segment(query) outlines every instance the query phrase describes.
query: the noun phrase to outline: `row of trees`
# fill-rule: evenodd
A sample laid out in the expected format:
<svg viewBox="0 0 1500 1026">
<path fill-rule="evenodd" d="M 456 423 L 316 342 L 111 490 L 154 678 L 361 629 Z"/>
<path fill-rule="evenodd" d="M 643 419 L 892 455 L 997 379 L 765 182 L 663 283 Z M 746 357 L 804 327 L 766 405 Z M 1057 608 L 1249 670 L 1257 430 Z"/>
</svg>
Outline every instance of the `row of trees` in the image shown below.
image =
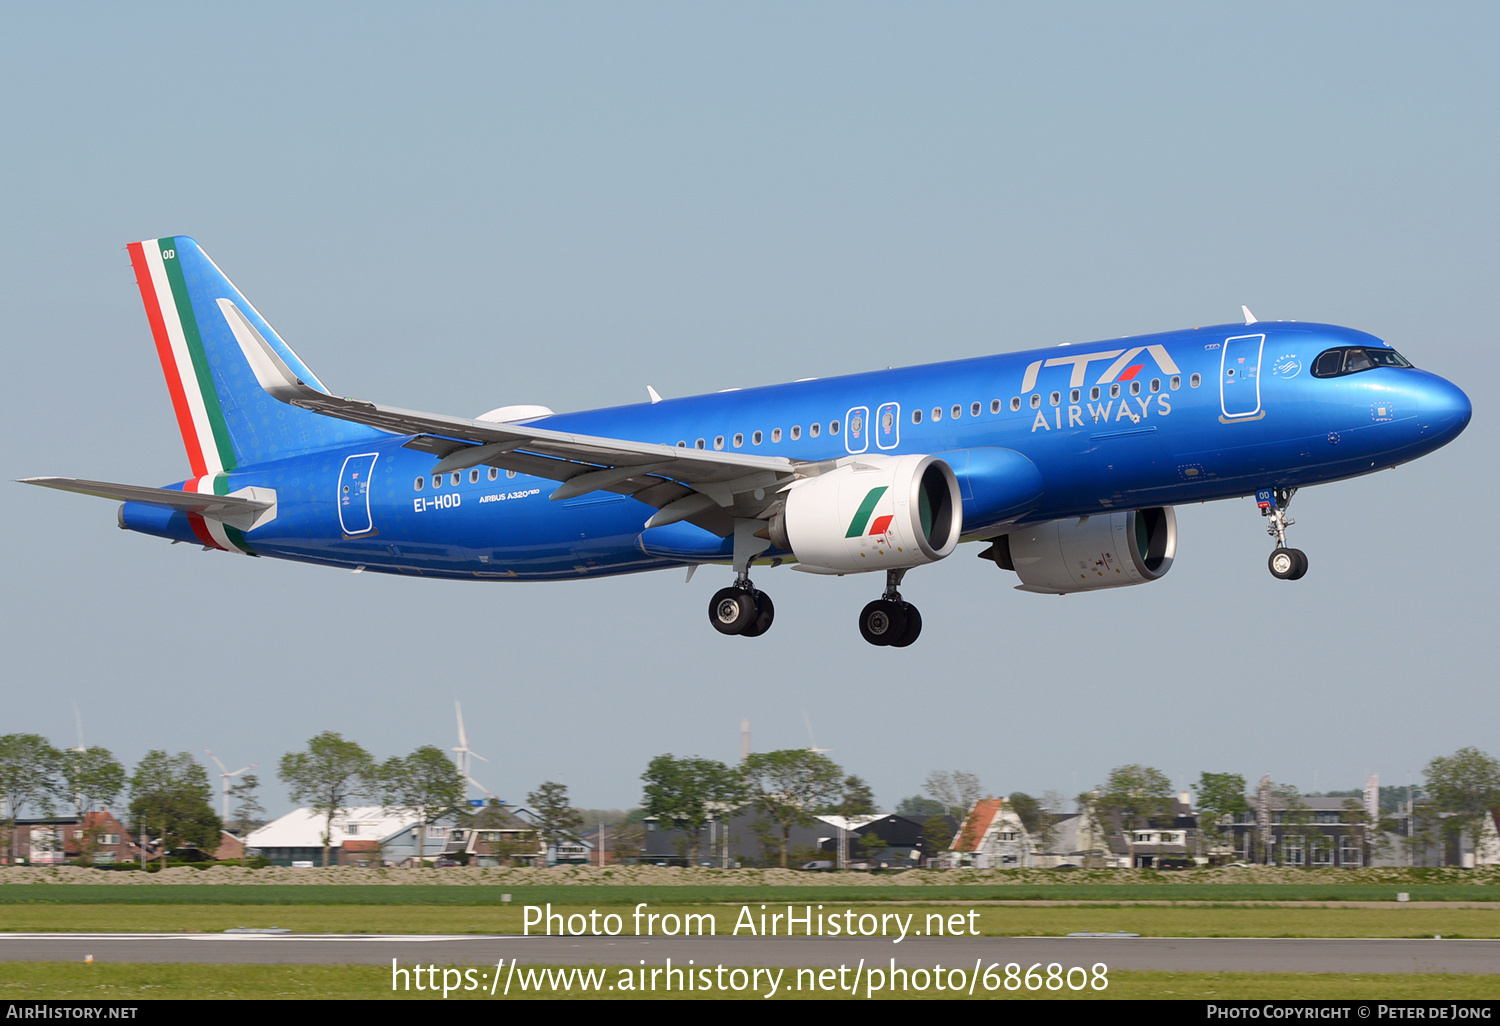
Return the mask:
<svg viewBox="0 0 1500 1026">
<path fill-rule="evenodd" d="M 460 819 L 468 814 L 465 783 L 454 762 L 437 746 L 420 746 L 409 755 L 378 762 L 361 746 L 335 732 L 324 732 L 311 739 L 304 750 L 284 755 L 277 770 L 293 801 L 307 806 L 323 818 L 323 865 L 330 865 L 332 824 L 343 810 L 365 800 L 387 807 L 411 810 L 418 820 L 418 853 L 425 852 L 427 828 L 445 819 Z M 582 814 L 570 804 L 566 785 L 547 781 L 526 796 L 538 833 L 545 844 L 555 845 L 572 836 L 582 824 Z"/>
<path fill-rule="evenodd" d="M 0 735 L 0 796 L 5 808 L 4 852 L 8 861 L 14 860 L 15 821 L 21 809 L 29 807 L 51 816 L 61 807 L 70 810 L 85 826 L 81 847 L 82 860 L 91 861 L 102 826 L 92 815 L 128 799 L 127 819 L 132 832 L 157 834 L 162 857 L 169 849 L 194 847 L 211 852 L 218 848 L 222 824 L 212 805 L 212 790 L 206 770 L 187 752 L 170 755 L 162 750 L 149 751 L 130 774 L 108 749 L 96 746 L 60 750 L 39 734 Z M 240 812 L 247 815 L 260 810 L 254 795 L 258 782 L 248 774 L 236 786 Z"/>
<path fill-rule="evenodd" d="M 777 831 L 780 865 L 788 865 L 792 827 L 813 825 L 816 815 L 858 816 L 876 811 L 872 791 L 863 778 L 847 774 L 826 755 L 806 748 L 752 754 L 738 767 L 696 756 L 679 758 L 667 753 L 651 760 L 644 774 L 643 812 L 683 830 L 688 840 L 690 863 L 698 863 L 700 833 L 710 819 L 754 803 Z"/>
<path fill-rule="evenodd" d="M 328 730 L 309 740 L 306 750 L 284 754 L 277 771 L 293 802 L 306 805 L 323 817 L 323 866 L 330 865 L 332 824 L 341 811 L 365 799 L 384 806 L 410 809 L 418 818 L 418 853 L 425 851 L 426 830 L 431 824 L 466 810 L 466 788 L 454 762 L 437 746 L 421 746 L 406 757 L 395 756 L 379 763 L 360 745 Z"/>
</svg>

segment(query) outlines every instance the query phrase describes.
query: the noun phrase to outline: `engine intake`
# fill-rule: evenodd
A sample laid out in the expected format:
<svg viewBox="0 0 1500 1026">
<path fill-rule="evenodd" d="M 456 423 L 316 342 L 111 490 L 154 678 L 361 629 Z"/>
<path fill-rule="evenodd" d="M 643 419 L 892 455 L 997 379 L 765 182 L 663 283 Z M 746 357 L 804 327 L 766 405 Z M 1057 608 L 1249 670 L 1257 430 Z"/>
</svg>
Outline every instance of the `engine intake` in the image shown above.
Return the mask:
<svg viewBox="0 0 1500 1026">
<path fill-rule="evenodd" d="M 1022 582 L 1018 590 L 1048 594 L 1063 594 L 1134 585 L 1156 580 L 1165 575 L 1174 561 L 1177 536 L 1175 513 L 1172 507 L 1157 507 L 1134 511 L 1122 511 L 1026 526 L 998 538 L 982 555 L 995 561 L 1001 568 L 1016 571 Z"/>
<path fill-rule="evenodd" d="M 790 550 L 801 563 L 839 573 L 847 573 L 908 568 L 933 562 L 950 554 L 956 546 L 962 529 L 962 498 L 955 474 L 947 463 L 932 456 L 863 456 L 820 476 L 799 481 L 787 494 L 785 510 L 771 522 L 771 538 L 779 547 Z"/>
</svg>

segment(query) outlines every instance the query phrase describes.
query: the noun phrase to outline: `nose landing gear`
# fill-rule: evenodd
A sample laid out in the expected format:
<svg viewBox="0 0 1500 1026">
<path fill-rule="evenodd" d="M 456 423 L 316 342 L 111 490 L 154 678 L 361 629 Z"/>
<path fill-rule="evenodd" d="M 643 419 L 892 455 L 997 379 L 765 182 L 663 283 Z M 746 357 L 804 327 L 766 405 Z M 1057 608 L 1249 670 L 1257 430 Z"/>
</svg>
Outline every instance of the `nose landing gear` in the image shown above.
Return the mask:
<svg viewBox="0 0 1500 1026">
<path fill-rule="evenodd" d="M 887 588 L 882 598 L 867 604 L 859 615 L 859 632 L 869 644 L 880 646 L 903 647 L 911 645 L 918 637 L 922 628 L 922 618 L 916 607 L 903 601 L 897 590 L 906 570 L 887 570 Z"/>
<path fill-rule="evenodd" d="M 1286 547 L 1286 529 L 1296 522 L 1285 513 L 1296 490 L 1292 488 L 1261 489 L 1257 494 L 1257 502 L 1263 516 L 1268 518 L 1267 533 L 1276 540 L 1276 546 L 1268 560 L 1268 567 L 1273 576 L 1281 580 L 1297 580 L 1304 576 L 1308 568 L 1308 558 L 1302 550 Z"/>
</svg>

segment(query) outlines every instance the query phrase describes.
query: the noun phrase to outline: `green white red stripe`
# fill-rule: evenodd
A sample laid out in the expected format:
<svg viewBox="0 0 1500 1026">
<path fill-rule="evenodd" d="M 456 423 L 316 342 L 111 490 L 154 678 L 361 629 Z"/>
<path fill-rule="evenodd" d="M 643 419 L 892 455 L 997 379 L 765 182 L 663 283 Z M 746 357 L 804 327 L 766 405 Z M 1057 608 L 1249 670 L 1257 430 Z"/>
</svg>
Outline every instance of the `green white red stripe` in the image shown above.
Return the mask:
<svg viewBox="0 0 1500 1026">
<path fill-rule="evenodd" d="M 195 535 L 203 544 L 228 551 L 256 555 L 240 530 L 212 518 L 189 512 L 189 521 Z M 205 494 L 228 495 L 228 474 L 216 474 L 192 479 L 184 483 L 184 491 Z"/>
<path fill-rule="evenodd" d="M 177 239 L 171 237 L 130 244 L 128 248 L 194 477 L 200 478 L 235 469 L 236 461 L 176 250 Z"/>
<path fill-rule="evenodd" d="M 185 492 L 227 495 L 228 475 L 237 465 L 177 253 L 176 237 L 132 243 L 128 249 L 193 475 L 183 486 Z M 254 554 L 240 531 L 211 518 L 187 514 L 194 534 L 203 544 L 228 551 Z"/>
</svg>

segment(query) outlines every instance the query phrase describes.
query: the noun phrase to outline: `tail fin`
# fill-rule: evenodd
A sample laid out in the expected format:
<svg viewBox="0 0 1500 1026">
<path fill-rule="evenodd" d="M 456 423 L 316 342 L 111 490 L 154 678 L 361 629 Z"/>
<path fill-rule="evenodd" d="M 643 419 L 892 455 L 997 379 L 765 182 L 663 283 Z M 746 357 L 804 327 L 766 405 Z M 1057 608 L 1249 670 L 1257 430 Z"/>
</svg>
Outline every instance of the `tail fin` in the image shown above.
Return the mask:
<svg viewBox="0 0 1500 1026">
<path fill-rule="evenodd" d="M 129 244 L 128 248 L 194 477 L 231 471 L 245 465 L 384 436 L 380 431 L 284 405 L 265 393 L 248 364 L 219 304 L 221 298 L 233 304 L 302 381 L 326 392 L 322 385 L 203 251 L 192 238 L 177 236 Z"/>
</svg>

